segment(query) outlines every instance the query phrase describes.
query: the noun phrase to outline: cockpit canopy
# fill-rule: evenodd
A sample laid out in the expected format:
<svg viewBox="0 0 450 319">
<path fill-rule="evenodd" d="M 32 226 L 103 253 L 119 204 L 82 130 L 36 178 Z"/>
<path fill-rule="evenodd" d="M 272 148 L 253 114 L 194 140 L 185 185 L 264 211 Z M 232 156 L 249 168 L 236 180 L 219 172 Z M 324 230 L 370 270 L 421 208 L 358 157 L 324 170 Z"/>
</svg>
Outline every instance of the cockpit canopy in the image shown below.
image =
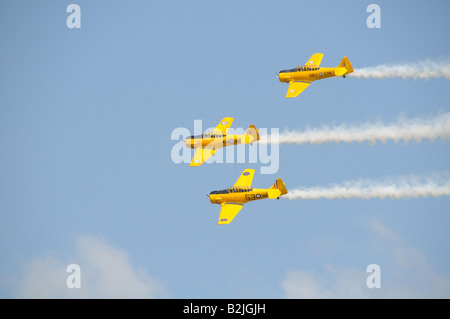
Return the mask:
<svg viewBox="0 0 450 319">
<path fill-rule="evenodd" d="M 206 133 L 199 135 L 193 135 L 188 137 L 188 139 L 201 139 L 218 138 L 222 138 L 223 136 L 223 134 L 218 132 L 206 132 Z"/>
<path fill-rule="evenodd" d="M 296 68 L 287 70 L 283 70 L 278 73 L 288 73 L 292 72 L 307 71 L 314 71 L 319 69 L 320 67 L 312 65 L 305 65 L 301 66 L 297 66 Z"/>
<path fill-rule="evenodd" d="M 216 194 L 223 194 L 238 193 L 249 192 L 253 190 L 254 189 L 247 186 L 236 186 L 234 187 L 229 187 L 229 188 L 225 190 L 213 191 L 209 194 L 211 195 Z"/>
</svg>

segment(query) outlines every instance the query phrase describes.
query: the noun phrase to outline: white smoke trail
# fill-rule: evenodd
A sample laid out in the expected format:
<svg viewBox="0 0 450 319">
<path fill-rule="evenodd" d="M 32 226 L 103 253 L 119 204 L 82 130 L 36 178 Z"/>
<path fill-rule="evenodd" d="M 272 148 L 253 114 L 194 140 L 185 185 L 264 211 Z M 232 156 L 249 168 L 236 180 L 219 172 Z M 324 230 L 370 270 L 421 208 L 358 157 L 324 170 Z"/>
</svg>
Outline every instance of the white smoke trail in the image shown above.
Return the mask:
<svg viewBox="0 0 450 319">
<path fill-rule="evenodd" d="M 401 177 L 396 180 L 389 179 L 384 181 L 364 180 L 347 181 L 340 184 L 334 184 L 327 187 L 297 188 L 299 189 L 289 190 L 287 194 L 281 197 L 292 200 L 303 199 L 333 199 L 354 198 L 365 199 L 378 198 L 382 199 L 386 198 L 397 199 L 408 198 L 429 197 L 450 196 L 450 174 L 446 172 L 442 174 L 425 177 L 411 176 Z"/>
<path fill-rule="evenodd" d="M 377 79 L 394 78 L 399 78 L 406 79 L 410 78 L 417 79 L 443 78 L 450 79 L 450 59 L 446 58 L 445 60 L 439 61 L 426 60 L 413 63 L 397 64 L 385 64 L 372 67 L 360 68 L 356 68 L 353 73 L 349 74 L 349 76 L 360 78 L 373 78 Z"/>
<path fill-rule="evenodd" d="M 380 122 L 372 123 L 365 123 L 357 125 L 351 125 L 341 124 L 337 126 L 328 126 L 324 125 L 317 129 L 312 129 L 308 128 L 303 131 L 287 131 L 280 133 L 278 137 L 272 138 L 270 136 L 261 136 L 259 143 L 270 144 L 294 144 L 303 145 L 308 143 L 313 144 L 319 144 L 335 142 L 336 143 L 344 142 L 348 143 L 355 142 L 369 142 L 373 144 L 378 141 L 385 143 L 388 139 L 396 142 L 403 140 L 406 142 L 413 140 L 416 142 L 421 142 L 423 138 L 433 141 L 437 138 L 446 140 L 450 139 L 450 112 L 427 118 L 415 118 L 411 119 L 399 118 L 396 122 L 389 124 L 384 124 Z"/>
</svg>

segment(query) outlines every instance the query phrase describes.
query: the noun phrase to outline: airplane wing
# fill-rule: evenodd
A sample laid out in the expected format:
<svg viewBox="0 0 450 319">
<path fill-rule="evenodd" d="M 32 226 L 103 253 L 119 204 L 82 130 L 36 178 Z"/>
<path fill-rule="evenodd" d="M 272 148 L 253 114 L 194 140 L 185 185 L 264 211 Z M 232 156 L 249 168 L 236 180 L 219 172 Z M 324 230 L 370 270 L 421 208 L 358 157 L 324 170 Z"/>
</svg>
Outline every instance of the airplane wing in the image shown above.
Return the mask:
<svg viewBox="0 0 450 319">
<path fill-rule="evenodd" d="M 225 203 L 221 205 L 221 209 L 218 224 L 220 225 L 224 224 L 228 224 L 232 221 L 242 208 L 244 204 Z"/>
<path fill-rule="evenodd" d="M 228 130 L 231 126 L 232 122 L 233 122 L 234 118 L 228 117 L 224 117 L 226 118 L 223 118 L 214 130 L 215 131 L 219 131 L 224 135 L 226 135 Z"/>
<path fill-rule="evenodd" d="M 311 65 L 320 66 L 323 56 L 323 54 L 321 53 L 314 53 L 310 58 L 305 64 L 306 65 Z"/>
<path fill-rule="evenodd" d="M 238 179 L 234 186 L 246 186 L 250 187 L 252 183 L 252 181 L 254 174 L 255 170 L 253 169 L 245 169 Z"/>
<path fill-rule="evenodd" d="M 286 96 L 286 98 L 296 97 L 297 96 L 311 84 L 311 82 L 303 81 L 291 81 Z"/>
<path fill-rule="evenodd" d="M 215 150 L 211 149 L 203 148 L 199 147 L 198 149 L 197 147 L 193 158 L 190 164 L 190 166 L 199 166 L 202 164 L 212 156 L 215 154 Z"/>
</svg>

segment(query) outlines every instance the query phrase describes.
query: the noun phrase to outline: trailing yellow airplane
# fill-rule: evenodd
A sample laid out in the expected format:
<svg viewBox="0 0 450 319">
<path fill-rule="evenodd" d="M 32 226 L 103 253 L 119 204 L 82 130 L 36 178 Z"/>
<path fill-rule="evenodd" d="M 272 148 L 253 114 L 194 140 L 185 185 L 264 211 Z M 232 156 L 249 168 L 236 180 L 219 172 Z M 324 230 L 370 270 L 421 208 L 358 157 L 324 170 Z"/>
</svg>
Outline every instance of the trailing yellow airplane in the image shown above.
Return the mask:
<svg viewBox="0 0 450 319">
<path fill-rule="evenodd" d="M 283 70 L 278 73 L 279 82 L 289 82 L 289 87 L 286 96 L 286 98 L 296 97 L 312 83 L 313 81 L 336 76 L 343 76 L 345 79 L 345 75 L 354 72 L 351 64 L 347 57 L 344 57 L 339 65 L 334 68 L 325 68 L 320 66 L 323 56 L 321 53 L 316 53 L 302 66 L 297 66 L 296 68 L 288 70 Z"/>
<path fill-rule="evenodd" d="M 218 224 L 228 224 L 232 221 L 242 208 L 244 204 L 250 201 L 268 198 L 275 199 L 282 195 L 287 194 L 287 190 L 282 180 L 279 177 L 269 189 L 263 189 L 251 188 L 251 185 L 255 170 L 253 169 L 245 169 L 242 173 L 234 185 L 225 190 L 213 191 L 208 195 L 212 204 L 221 204 L 221 209 Z"/>
<path fill-rule="evenodd" d="M 224 117 L 219 123 L 215 129 L 211 132 L 206 132 L 201 135 L 191 136 L 187 138 L 185 142 L 187 147 L 196 149 L 194 156 L 189 166 L 199 166 L 215 154 L 216 150 L 230 145 L 245 144 L 251 143 L 260 139 L 259 132 L 254 125 L 251 124 L 244 135 L 236 135 L 228 134 L 228 131 L 234 119 L 230 117 Z"/>
</svg>

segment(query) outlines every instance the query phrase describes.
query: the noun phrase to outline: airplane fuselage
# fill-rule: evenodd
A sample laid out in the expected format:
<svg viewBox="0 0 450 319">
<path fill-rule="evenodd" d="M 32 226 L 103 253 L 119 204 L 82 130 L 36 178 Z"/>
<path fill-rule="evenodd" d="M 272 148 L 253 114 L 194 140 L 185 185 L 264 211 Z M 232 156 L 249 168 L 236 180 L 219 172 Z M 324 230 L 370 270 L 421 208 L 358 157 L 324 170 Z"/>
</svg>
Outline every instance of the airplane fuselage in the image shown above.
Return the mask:
<svg viewBox="0 0 450 319">
<path fill-rule="evenodd" d="M 231 145 L 246 144 L 254 140 L 247 134 L 243 135 L 235 135 L 229 134 L 225 135 L 219 134 L 204 134 L 202 135 L 188 137 L 185 142 L 187 147 L 192 148 L 198 148 L 219 149 Z"/>
<path fill-rule="evenodd" d="M 347 73 L 347 69 L 339 67 L 333 68 L 320 67 L 312 66 L 303 66 L 293 69 L 280 71 L 278 75 L 280 82 L 303 81 L 310 82 L 322 79 L 331 77 L 344 75 Z"/>
<path fill-rule="evenodd" d="M 233 187 L 225 190 L 211 192 L 209 196 L 210 201 L 214 204 L 231 203 L 244 204 L 251 201 L 267 198 L 269 197 L 269 189 L 262 189 L 243 187 Z"/>
</svg>

